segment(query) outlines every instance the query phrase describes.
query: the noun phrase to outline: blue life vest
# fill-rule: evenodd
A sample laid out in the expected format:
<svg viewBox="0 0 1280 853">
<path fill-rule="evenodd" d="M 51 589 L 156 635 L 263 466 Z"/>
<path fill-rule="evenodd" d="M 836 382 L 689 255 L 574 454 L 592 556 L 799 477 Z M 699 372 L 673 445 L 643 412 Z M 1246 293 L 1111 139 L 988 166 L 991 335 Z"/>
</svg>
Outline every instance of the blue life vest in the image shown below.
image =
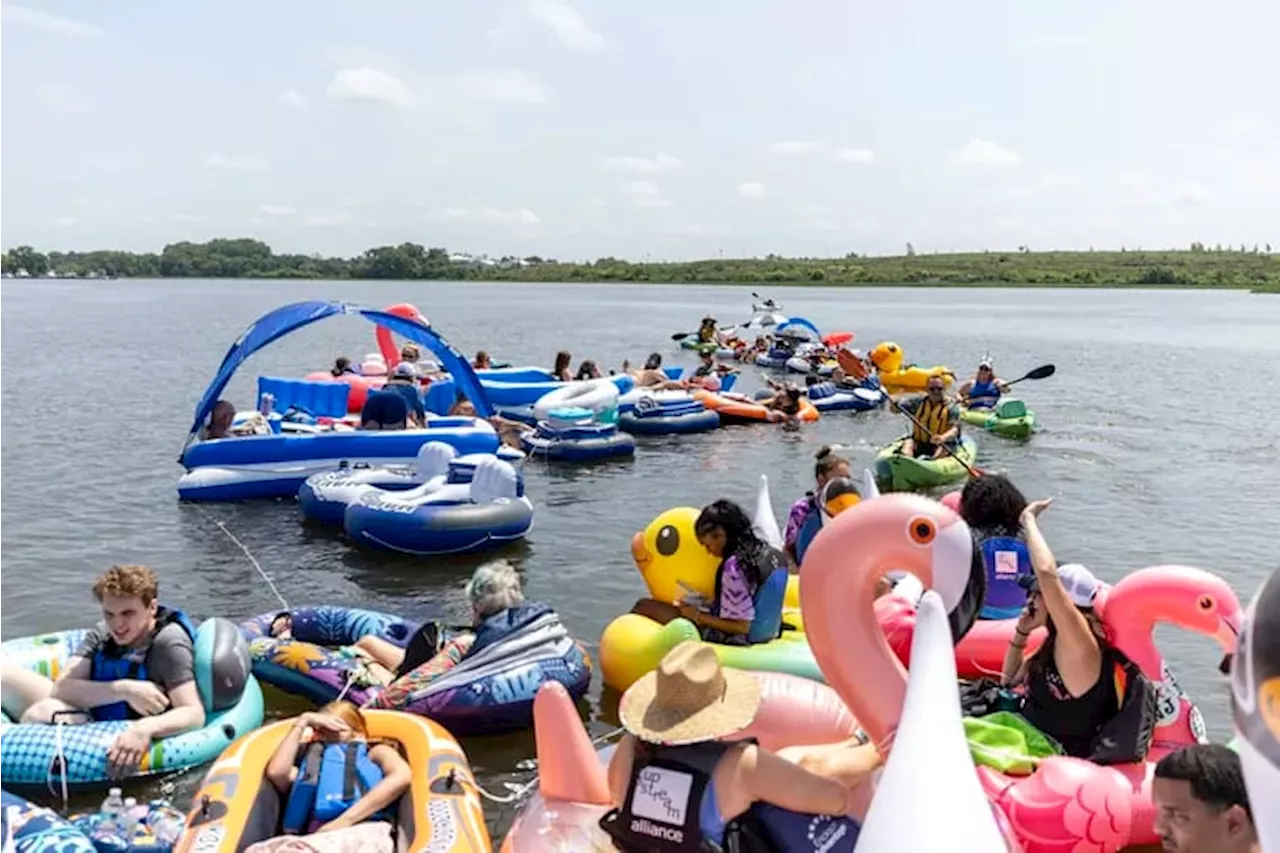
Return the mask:
<svg viewBox="0 0 1280 853">
<path fill-rule="evenodd" d="M 979 533 L 978 546 L 987 575 L 987 592 L 979 619 L 1005 619 L 1017 617 L 1027 603 L 1027 591 L 1018 584 L 1018 578 L 1032 574 L 1029 551 L 1025 543 L 1018 538 L 1000 535 L 983 537 Z"/>
<path fill-rule="evenodd" d="M 968 407 L 975 409 L 988 409 L 994 407 L 999 400 L 1002 392 L 995 381 L 981 382 L 974 380 L 968 395 L 969 400 Z"/>
<path fill-rule="evenodd" d="M 286 804 L 282 826 L 287 835 L 305 833 L 313 826 L 334 820 L 351 807 L 383 779 L 383 773 L 368 755 L 369 744 L 361 740 L 344 743 L 314 743 L 308 747 Z M 389 820 L 394 815 L 390 806 L 368 819 L 373 820 Z"/>
<path fill-rule="evenodd" d="M 821 512 L 817 507 L 812 496 L 810 497 L 807 511 L 797 533 L 794 547 L 797 565 L 802 564 L 804 555 L 812 541 L 822 527 Z"/>
<path fill-rule="evenodd" d="M 788 576 L 784 555 L 772 547 L 766 549 L 765 564 L 758 567 L 765 578 L 752 595 L 754 615 L 747 632 L 747 643 L 752 644 L 767 642 L 779 637 L 782 627 L 782 613 Z M 717 571 L 711 615 L 718 616 L 724 563 L 723 560 Z"/>
<path fill-rule="evenodd" d="M 495 645 L 539 618 L 553 611 L 551 607 L 542 603 L 527 603 L 511 607 L 489 617 L 477 628 L 475 639 L 465 657 L 473 656 L 486 647 Z"/>
<path fill-rule="evenodd" d="M 148 680 L 147 660 L 151 652 L 151 646 L 140 656 L 121 646 L 108 636 L 93 654 L 91 661 L 91 681 L 108 682 L 123 679 Z M 152 639 L 169 624 L 176 623 L 182 627 L 194 642 L 196 631 L 195 625 L 183 611 L 162 606 L 157 607 L 156 624 Z M 123 701 L 91 708 L 91 714 L 96 721 L 109 721 L 137 719 L 141 716 Z"/>
</svg>

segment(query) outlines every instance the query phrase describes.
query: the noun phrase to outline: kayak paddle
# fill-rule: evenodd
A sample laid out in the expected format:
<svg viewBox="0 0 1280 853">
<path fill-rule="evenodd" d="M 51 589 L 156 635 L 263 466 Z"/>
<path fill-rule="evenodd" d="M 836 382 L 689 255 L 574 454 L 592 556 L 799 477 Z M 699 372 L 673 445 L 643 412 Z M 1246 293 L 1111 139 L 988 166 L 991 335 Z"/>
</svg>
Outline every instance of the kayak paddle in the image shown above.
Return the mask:
<svg viewBox="0 0 1280 853">
<path fill-rule="evenodd" d="M 1019 378 L 1005 383 L 1006 387 L 1025 380 L 1038 380 L 1050 377 L 1056 372 L 1056 366 L 1053 364 L 1046 364 L 1031 371 Z M 961 402 L 965 402 L 970 398 L 961 398 Z"/>
</svg>

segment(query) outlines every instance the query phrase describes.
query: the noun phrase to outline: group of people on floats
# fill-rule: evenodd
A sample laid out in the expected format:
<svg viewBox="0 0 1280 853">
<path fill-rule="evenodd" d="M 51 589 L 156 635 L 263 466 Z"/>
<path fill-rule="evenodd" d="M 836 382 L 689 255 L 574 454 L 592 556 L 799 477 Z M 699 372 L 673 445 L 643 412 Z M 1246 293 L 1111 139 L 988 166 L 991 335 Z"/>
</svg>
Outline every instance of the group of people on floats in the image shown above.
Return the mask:
<svg viewBox="0 0 1280 853">
<path fill-rule="evenodd" d="M 768 642 L 780 635 L 787 571 L 799 568 L 803 538 L 819 514 L 833 515 L 861 500 L 846 460 L 824 447 L 815 461 L 815 490 L 796 502 L 789 513 L 782 553 L 760 540 L 745 510 L 731 501 L 719 500 L 703 508 L 694 525 L 699 543 L 720 560 L 711 601 L 689 598 L 674 604 L 644 598 L 632 610 L 662 623 L 681 616 L 697 625 L 703 642 L 684 643 L 623 695 L 619 714 L 628 734 L 611 760 L 608 779 L 618 808 L 602 824 L 622 851 L 728 849 L 729 838 L 743 850 L 805 850 L 811 818 L 846 814 L 851 789 L 883 761 L 875 746 L 857 738 L 837 744 L 769 752 L 752 741 L 724 741 L 750 724 L 760 701 L 758 684 L 750 675 L 721 667 L 714 651 L 701 643 L 743 645 Z M 987 591 L 979 619 L 1017 619 L 996 688 L 1007 706 L 1060 745 L 1063 754 L 1107 765 L 1141 760 L 1150 744 L 1148 700 L 1155 690 L 1138 667 L 1111 643 L 1093 606 L 1102 583 L 1080 563 L 1058 564 L 1038 521 L 1052 500 L 1028 501 L 1009 479 L 995 474 L 970 481 L 961 494 L 959 510 L 974 535 L 971 573 L 984 573 Z M 1258 851 L 1238 756 L 1227 747 L 1196 744 L 1163 758 L 1155 770 L 1156 827 L 1167 849 L 1185 851 Z M 683 834 L 711 847 L 655 845 L 653 824 L 638 820 L 629 807 L 636 787 L 654 768 L 674 768 L 694 778 Z M 843 839 L 828 850 L 851 851 L 859 828 L 849 817 L 827 817 L 833 827 L 823 837 Z M 1044 627 L 1047 637 L 1036 653 L 1023 658 L 1030 633 Z M 878 594 L 893 589 L 885 578 Z"/>
</svg>

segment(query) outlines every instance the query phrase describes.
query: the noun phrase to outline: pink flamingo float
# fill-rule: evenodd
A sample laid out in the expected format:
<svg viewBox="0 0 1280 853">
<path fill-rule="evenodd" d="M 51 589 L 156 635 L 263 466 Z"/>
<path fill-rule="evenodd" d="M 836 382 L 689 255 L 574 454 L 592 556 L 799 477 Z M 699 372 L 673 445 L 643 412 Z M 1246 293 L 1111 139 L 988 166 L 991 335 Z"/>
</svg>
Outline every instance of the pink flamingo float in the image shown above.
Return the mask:
<svg viewBox="0 0 1280 853">
<path fill-rule="evenodd" d="M 885 748 L 892 746 L 906 695 L 907 675 L 876 615 L 887 599 L 875 600 L 876 581 L 890 570 L 906 571 L 940 595 L 948 611 L 956 606 L 967 582 L 972 547 L 968 528 L 955 512 L 923 496 L 895 494 L 860 503 L 836 517 L 815 537 L 800 574 L 802 612 L 810 645 L 830 687 L 781 674 L 759 673 L 767 697 L 749 734 L 769 748 L 840 741 L 858 725 Z M 1151 764 L 1105 767 L 1067 756 L 1043 760 L 1032 775 L 1014 778 L 980 766 L 976 771 L 985 793 L 1026 853 L 1099 853 L 1155 840 L 1149 783 Z M 595 824 L 610 804 L 603 767 L 567 694 L 549 685 L 536 696 L 534 712 L 539 769 L 538 793 L 516 819 L 502 849 L 509 851 L 606 851 L 613 848 Z M 1119 646 L 1158 679 L 1164 665 L 1150 638 L 1156 621 L 1167 621 L 1216 637 L 1232 651 L 1241 613 L 1233 592 L 1221 579 L 1195 568 L 1162 566 L 1139 571 L 1117 584 L 1100 608 L 1107 623 L 1116 626 Z M 1178 716 L 1158 729 L 1164 751 L 1194 739 L 1195 733 L 1180 705 Z M 854 817 L 864 817 L 870 785 Z"/>
<path fill-rule="evenodd" d="M 306 375 L 305 380 L 339 382 L 349 385 L 348 412 L 358 413 L 362 410 L 369 391 L 383 386 L 389 373 L 400 360 L 400 350 L 396 347 L 391 331 L 379 324 L 374 331 L 379 353 L 377 358 L 371 354 L 365 357 L 360 375 L 351 374 L 335 377 L 328 371 L 315 371 Z M 387 313 L 429 325 L 427 318 L 412 304 L 401 303 L 385 308 Z"/>
<path fill-rule="evenodd" d="M 808 635 L 820 668 L 868 733 L 880 743 L 891 743 L 901 714 L 907 674 L 873 619 L 875 581 L 890 568 L 907 567 L 928 589 L 934 586 L 930 560 L 908 559 L 912 549 L 932 550 L 945 531 L 968 528 L 951 509 L 919 496 L 893 495 L 860 504 L 841 514 L 814 539 L 801 572 L 801 604 Z M 1118 850 L 1130 843 L 1155 843 L 1149 781 L 1151 764 L 1104 767 L 1077 758 L 1057 757 L 1042 760 L 1030 777 L 1011 777 L 982 766 L 977 771 L 990 800 L 1002 810 L 1025 850 L 1082 853 Z M 1238 601 L 1228 585 L 1210 573 L 1189 567 L 1163 566 L 1141 570 L 1117 583 L 1100 607 L 1103 619 L 1116 636 L 1117 645 L 1158 680 L 1164 665 L 1150 636 L 1156 621 L 1167 621 L 1215 637 L 1232 652 L 1241 616 Z M 1158 729 L 1164 751 L 1194 739 L 1179 736 L 1181 713 Z"/>
</svg>

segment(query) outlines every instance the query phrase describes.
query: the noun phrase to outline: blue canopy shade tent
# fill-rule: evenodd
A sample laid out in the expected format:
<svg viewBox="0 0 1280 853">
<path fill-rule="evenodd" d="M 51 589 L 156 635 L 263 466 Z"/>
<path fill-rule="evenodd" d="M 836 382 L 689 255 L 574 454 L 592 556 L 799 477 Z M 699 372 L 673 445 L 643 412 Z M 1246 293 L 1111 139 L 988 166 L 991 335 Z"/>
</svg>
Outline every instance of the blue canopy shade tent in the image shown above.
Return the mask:
<svg viewBox="0 0 1280 853">
<path fill-rule="evenodd" d="M 273 310 L 249 325 L 228 350 L 217 373 L 197 404 L 187 443 L 195 436 L 210 414 L 225 387 L 242 364 L 254 353 L 278 339 L 298 329 L 320 320 L 337 315 L 358 315 L 397 334 L 429 349 L 452 376 L 456 386 L 474 405 L 477 415 L 487 418 L 495 413 L 482 385 L 466 358 L 433 329 L 419 322 L 353 303 L 317 300 L 293 303 Z"/>
</svg>

